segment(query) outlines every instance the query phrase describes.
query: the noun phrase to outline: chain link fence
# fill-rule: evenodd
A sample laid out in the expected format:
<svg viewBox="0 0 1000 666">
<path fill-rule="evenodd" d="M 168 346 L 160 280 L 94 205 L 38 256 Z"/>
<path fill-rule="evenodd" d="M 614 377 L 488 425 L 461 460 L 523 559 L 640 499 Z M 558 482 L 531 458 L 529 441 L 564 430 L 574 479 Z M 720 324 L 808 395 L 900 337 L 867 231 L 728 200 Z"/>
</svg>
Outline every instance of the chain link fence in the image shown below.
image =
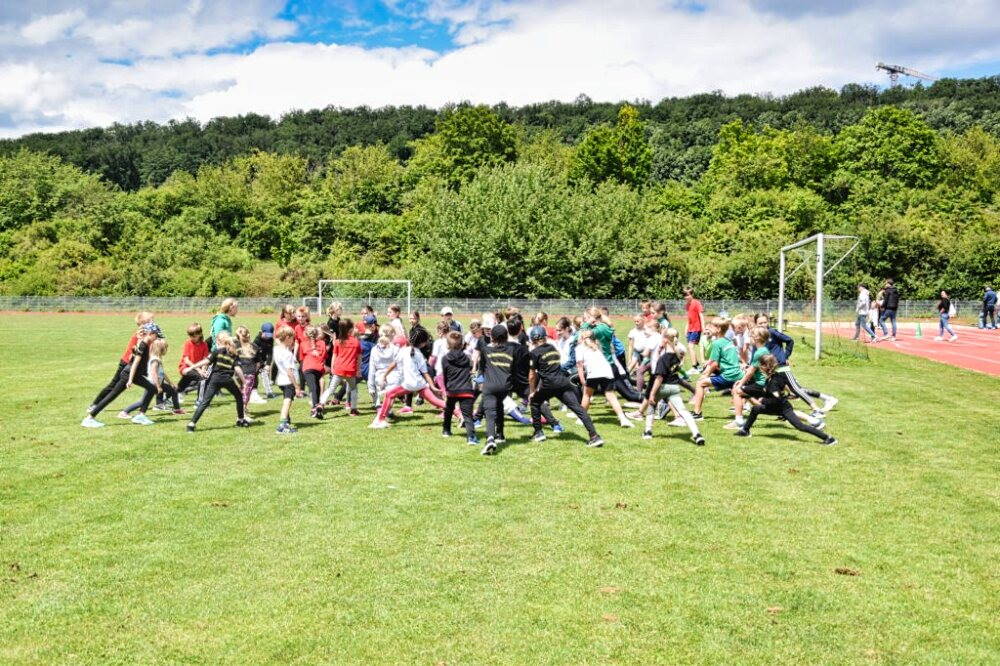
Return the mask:
<svg viewBox="0 0 1000 666">
<path fill-rule="evenodd" d="M 105 296 L 83 297 L 0 296 L 0 310 L 34 312 L 134 312 L 144 310 L 162 313 L 215 313 L 223 299 L 216 297 L 117 297 Z M 575 315 L 592 306 L 606 307 L 612 315 L 629 315 L 640 311 L 639 299 L 484 299 L 440 297 L 436 298 L 412 298 L 412 308 L 428 316 L 435 316 L 446 305 L 459 315 L 474 315 L 513 306 L 530 315 L 540 311 L 555 315 Z M 777 299 L 763 300 L 702 300 L 706 314 L 726 313 L 730 316 L 738 313 L 777 312 Z M 240 307 L 244 312 L 275 313 L 286 303 L 310 305 L 315 310 L 316 296 L 294 298 L 254 297 L 238 298 Z M 936 316 L 936 300 L 901 300 L 898 315 L 903 318 Z M 380 314 L 393 302 L 405 308 L 405 300 L 380 298 L 340 298 L 340 302 L 347 313 L 359 312 L 363 304 L 371 304 Z M 854 321 L 856 304 L 852 301 L 828 301 L 823 304 L 824 319 Z M 806 301 L 787 301 L 785 305 L 786 319 L 801 321 L 814 320 L 814 303 Z M 977 301 L 954 301 L 960 315 L 979 314 L 981 303 Z M 669 314 L 684 313 L 683 300 L 664 301 Z"/>
</svg>

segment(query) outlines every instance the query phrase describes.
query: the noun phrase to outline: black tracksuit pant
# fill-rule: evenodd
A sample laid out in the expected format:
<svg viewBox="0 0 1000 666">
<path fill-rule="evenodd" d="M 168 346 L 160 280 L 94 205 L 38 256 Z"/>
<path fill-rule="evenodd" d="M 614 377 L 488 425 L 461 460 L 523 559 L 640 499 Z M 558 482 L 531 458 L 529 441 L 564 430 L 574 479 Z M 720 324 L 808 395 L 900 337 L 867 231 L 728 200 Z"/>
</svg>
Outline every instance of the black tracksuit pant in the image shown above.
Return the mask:
<svg viewBox="0 0 1000 666">
<path fill-rule="evenodd" d="M 467 438 L 471 439 L 475 437 L 475 432 L 473 414 L 473 409 L 474 397 L 458 397 L 448 395 L 445 402 L 443 431 L 449 433 L 451 432 L 452 419 L 455 406 L 457 404 L 463 417 Z"/>
<path fill-rule="evenodd" d="M 95 417 L 102 411 L 115 399 L 126 390 L 130 372 L 130 365 L 126 365 L 120 371 L 114 385 L 106 392 L 101 400 L 96 403 L 90 415 Z M 141 401 L 140 412 L 145 413 L 156 394 L 156 388 L 146 377 L 137 371 L 132 384 L 143 388 L 145 392 Z"/>
<path fill-rule="evenodd" d="M 504 422 L 503 401 L 508 396 L 508 392 L 506 388 L 502 388 L 484 387 L 482 394 L 482 406 L 486 421 L 486 432 L 487 438 L 497 438 L 504 439 Z"/>
<path fill-rule="evenodd" d="M 241 392 L 232 376 L 224 377 L 214 376 L 210 376 L 207 381 L 207 385 L 203 399 L 200 402 L 197 409 L 191 419 L 191 423 L 197 423 L 206 409 L 207 409 L 215 395 L 223 390 L 228 391 L 235 399 L 237 414 L 237 418 L 241 420 L 245 417 L 244 405 Z"/>
<path fill-rule="evenodd" d="M 825 441 L 828 436 L 826 433 L 803 422 L 799 419 L 790 403 L 786 400 L 782 400 L 777 402 L 769 401 L 761 405 L 753 407 L 745 422 L 744 430 L 749 431 L 760 413 L 761 414 L 779 415 L 784 417 L 786 421 L 799 430 L 813 435 L 818 438 Z"/>
<path fill-rule="evenodd" d="M 581 420 L 591 438 L 597 435 L 592 419 L 582 406 L 573 387 L 568 386 L 560 389 L 539 389 L 529 402 L 533 427 L 536 433 L 542 430 L 541 420 L 545 411 L 549 410 L 547 401 L 552 398 L 556 398 L 565 405 Z M 552 425 L 557 424 L 550 417 L 546 417 Z"/>
</svg>

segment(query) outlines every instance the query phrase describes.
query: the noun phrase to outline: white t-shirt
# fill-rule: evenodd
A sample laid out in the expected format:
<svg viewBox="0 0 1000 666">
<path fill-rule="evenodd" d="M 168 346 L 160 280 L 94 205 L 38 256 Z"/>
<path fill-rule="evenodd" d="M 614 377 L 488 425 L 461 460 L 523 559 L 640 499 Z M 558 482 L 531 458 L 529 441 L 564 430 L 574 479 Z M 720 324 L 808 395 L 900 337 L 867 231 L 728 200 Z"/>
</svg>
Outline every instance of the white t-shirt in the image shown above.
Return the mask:
<svg viewBox="0 0 1000 666">
<path fill-rule="evenodd" d="M 627 340 L 631 341 L 633 350 L 634 352 L 643 353 L 646 343 L 646 337 L 644 329 L 638 328 L 632 328 L 627 335 Z"/>
<path fill-rule="evenodd" d="M 396 335 L 405 335 L 405 330 L 401 320 L 399 317 L 390 319 L 389 323 L 393 328 Z"/>
<path fill-rule="evenodd" d="M 402 388 L 408 391 L 418 391 L 426 387 L 427 384 L 423 376 L 427 371 L 426 361 L 421 353 L 412 347 L 408 346 L 399 349 L 397 356 L 398 361 L 402 369 Z"/>
<path fill-rule="evenodd" d="M 560 356 L 560 364 L 565 364 L 569 358 L 569 354 L 572 344 L 572 336 L 566 338 L 558 337 L 553 343 L 555 347 L 559 352 Z"/>
<path fill-rule="evenodd" d="M 371 350 L 369 360 L 369 376 L 368 381 L 371 386 L 376 387 L 384 378 L 387 388 L 393 387 L 399 384 L 401 373 L 398 365 L 388 377 L 385 372 L 389 365 L 397 360 L 398 347 L 391 344 L 384 348 L 377 344 Z"/>
<path fill-rule="evenodd" d="M 444 356 L 449 352 L 448 347 L 447 338 L 443 337 L 436 339 L 432 348 L 431 356 L 435 358 L 435 371 L 437 375 L 441 375 L 443 371 L 442 361 Z"/>
<path fill-rule="evenodd" d="M 576 348 L 576 358 L 578 362 L 583 361 L 585 373 L 587 379 L 600 378 L 605 378 L 612 379 L 614 376 L 611 366 L 606 359 L 600 350 L 595 350 L 584 344 L 578 344 Z"/>
<path fill-rule="evenodd" d="M 293 352 L 282 344 L 276 343 L 273 349 L 273 360 L 277 369 L 276 376 L 276 384 L 279 386 L 287 386 L 295 384 L 289 377 L 288 370 L 291 370 L 293 374 L 297 373 L 298 365 L 295 359 Z"/>
</svg>

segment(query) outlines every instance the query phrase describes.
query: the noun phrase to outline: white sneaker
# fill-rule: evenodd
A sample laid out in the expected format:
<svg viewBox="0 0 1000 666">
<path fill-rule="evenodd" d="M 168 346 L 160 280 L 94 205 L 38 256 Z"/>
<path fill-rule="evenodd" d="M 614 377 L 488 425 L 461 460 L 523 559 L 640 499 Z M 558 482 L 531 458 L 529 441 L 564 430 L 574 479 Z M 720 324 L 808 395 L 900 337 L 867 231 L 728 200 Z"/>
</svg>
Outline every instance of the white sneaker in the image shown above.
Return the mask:
<svg viewBox="0 0 1000 666">
<path fill-rule="evenodd" d="M 139 413 L 130 420 L 134 424 L 146 426 L 155 424 L 150 418 L 143 413 Z"/>
<path fill-rule="evenodd" d="M 735 420 L 733 420 L 722 426 L 727 430 L 737 430 L 742 429 L 743 425 Z"/>
<path fill-rule="evenodd" d="M 672 421 L 668 423 L 669 426 L 680 427 L 686 427 L 686 423 L 683 418 L 677 417 Z"/>
<path fill-rule="evenodd" d="M 248 403 L 260 405 L 261 404 L 267 404 L 267 400 L 261 396 L 255 391 L 252 391 L 249 397 Z"/>
<path fill-rule="evenodd" d="M 958 338 L 957 334 L 950 337 L 949 342 L 954 342 L 958 340 Z"/>
<path fill-rule="evenodd" d="M 825 422 L 821 419 L 817 417 L 810 415 L 806 415 L 805 419 L 808 424 L 814 427 L 821 429 L 825 426 Z"/>
<path fill-rule="evenodd" d="M 824 400 L 824 404 L 820 411 L 827 413 L 833 409 L 839 402 L 839 399 L 833 396 L 827 396 Z"/>
<path fill-rule="evenodd" d="M 934 339 L 936 341 L 942 341 L 943 339 L 943 337 L 941 336 L 935 336 Z"/>
<path fill-rule="evenodd" d="M 376 418 L 370 425 L 369 428 L 374 429 L 383 429 L 389 427 L 388 421 L 379 419 Z"/>
<path fill-rule="evenodd" d="M 132 419 L 132 415 L 124 410 L 117 413 L 116 417 L 123 420 L 130 420 Z"/>
<path fill-rule="evenodd" d="M 83 419 L 80 426 L 87 428 L 99 428 L 104 426 L 105 424 L 97 420 L 92 416 L 89 415 Z"/>
<path fill-rule="evenodd" d="M 627 428 L 631 428 L 635 427 L 633 423 L 626 419 L 624 420 L 620 420 L 620 423 L 621 427 Z"/>
</svg>

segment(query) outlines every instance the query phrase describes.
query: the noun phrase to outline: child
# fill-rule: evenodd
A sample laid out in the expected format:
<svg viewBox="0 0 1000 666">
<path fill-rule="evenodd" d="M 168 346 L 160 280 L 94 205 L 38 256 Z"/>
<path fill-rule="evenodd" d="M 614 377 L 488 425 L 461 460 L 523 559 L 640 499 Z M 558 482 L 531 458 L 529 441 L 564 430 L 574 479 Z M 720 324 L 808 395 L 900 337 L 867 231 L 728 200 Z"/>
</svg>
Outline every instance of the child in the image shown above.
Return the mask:
<svg viewBox="0 0 1000 666">
<path fill-rule="evenodd" d="M 245 406 L 252 402 L 252 397 L 257 396 L 257 404 L 266 402 L 258 397 L 255 391 L 258 372 L 260 368 L 260 349 L 250 341 L 250 331 L 244 326 L 239 326 L 236 330 L 237 352 L 237 361 L 244 377 L 242 388 L 242 399 Z"/>
<path fill-rule="evenodd" d="M 750 363 L 744 375 L 733 386 L 732 392 L 734 407 L 734 420 L 723 427 L 727 429 L 742 429 L 744 425 L 744 399 L 759 399 L 764 397 L 764 386 L 766 382 L 766 378 L 760 367 L 762 357 L 769 354 L 766 344 L 770 338 L 770 334 L 767 328 L 758 326 L 750 330 L 750 338 L 755 346 L 751 358 Z"/>
<path fill-rule="evenodd" d="M 390 426 L 387 420 L 394 398 L 409 394 L 418 393 L 428 402 L 437 407 L 444 408 L 445 404 L 444 399 L 440 399 L 434 394 L 439 390 L 433 384 L 423 355 L 415 348 L 409 345 L 405 336 L 397 336 L 394 342 L 398 349 L 395 361 L 387 369 L 387 377 L 398 367 L 402 370 L 402 376 L 400 384 L 387 391 L 378 414 L 370 427 L 378 429 Z"/>
<path fill-rule="evenodd" d="M 627 370 L 632 371 L 639 365 L 645 345 L 645 320 L 641 315 L 637 315 L 633 318 L 634 326 L 629 331 L 627 335 L 627 353 L 628 363 Z"/>
<path fill-rule="evenodd" d="M 253 342 L 259 351 L 259 364 L 260 368 L 259 375 L 263 383 L 266 398 L 270 399 L 275 397 L 271 385 L 271 376 L 273 359 L 274 339 L 274 325 L 268 322 L 261 324 L 260 331 Z M 250 400 L 253 401 L 253 395 Z"/>
<path fill-rule="evenodd" d="M 217 337 L 220 332 L 224 332 L 231 337 L 233 336 L 232 317 L 236 316 L 238 312 L 238 303 L 236 299 L 232 298 L 225 298 L 221 304 L 218 313 L 214 315 L 211 321 L 211 328 L 208 342 L 210 349 L 214 349 L 214 345 Z"/>
<path fill-rule="evenodd" d="M 576 351 L 577 369 L 581 386 L 585 386 L 582 407 L 585 411 L 589 411 L 589 405 L 595 393 L 603 394 L 617 416 L 622 427 L 629 428 L 634 427 L 624 413 L 616 395 L 612 388 L 614 376 L 611 366 L 596 339 L 592 330 L 585 330 L 580 332 Z"/>
<path fill-rule="evenodd" d="M 462 332 L 462 327 L 460 323 L 454 319 L 453 311 L 451 307 L 445 306 L 439 311 L 443 321 L 447 323 L 450 331 L 455 331 L 461 334 Z"/>
<path fill-rule="evenodd" d="M 700 433 L 694 418 L 688 411 L 681 396 L 681 372 L 683 355 L 678 353 L 677 344 L 678 331 L 669 328 L 662 336 L 663 342 L 653 373 L 653 380 L 648 399 L 644 405 L 645 413 L 645 429 L 643 435 L 643 439 L 652 439 L 652 429 L 655 412 L 653 406 L 660 399 L 668 403 L 688 427 L 693 442 L 699 446 L 705 446 L 705 439 Z"/>
<path fill-rule="evenodd" d="M 508 338 L 513 343 L 514 359 L 512 366 L 512 389 L 511 396 L 504 400 L 504 412 L 513 420 L 523 425 L 530 425 L 532 422 L 530 418 L 524 415 L 512 397 L 519 397 L 527 404 L 529 392 L 530 356 L 527 344 L 520 342 L 522 335 L 527 343 L 527 335 L 523 330 L 522 320 L 519 314 L 507 320 Z M 563 428 L 552 412 L 547 402 L 540 405 L 542 415 L 547 423 L 551 425 L 556 434 L 563 432 Z"/>
<path fill-rule="evenodd" d="M 496 324 L 490 332 L 490 340 L 488 344 L 484 336 L 478 339 L 477 350 L 480 371 L 483 375 L 482 394 L 482 407 L 485 413 L 487 441 L 481 452 L 482 455 L 492 455 L 496 453 L 498 445 L 504 443 L 504 423 L 503 404 L 513 387 L 512 378 L 514 355 L 513 344 L 508 342 L 508 329 L 502 324 Z"/>
<path fill-rule="evenodd" d="M 311 417 L 317 419 L 323 419 L 323 405 L 320 401 L 322 379 L 325 374 L 326 345 L 319 327 L 309 325 L 304 329 L 305 333 L 299 344 L 298 356 L 301 366 L 301 373 L 309 390 L 312 405 L 311 412 Z"/>
<path fill-rule="evenodd" d="M 770 335 L 766 345 L 768 352 L 774 356 L 778 363 L 778 372 L 784 373 L 788 382 L 789 389 L 812 409 L 811 417 L 822 419 L 825 413 L 833 409 L 838 402 L 837 397 L 801 387 L 791 370 L 789 360 L 794 348 L 794 339 L 770 326 L 767 314 L 762 313 L 757 315 L 755 319 L 756 325 L 766 327 Z M 816 405 L 815 398 L 823 399 L 823 407 Z"/>
<path fill-rule="evenodd" d="M 542 430 L 542 408 L 550 398 L 555 398 L 576 415 L 588 432 L 588 447 L 599 447 L 603 445 L 603 439 L 599 436 L 589 415 L 580 403 L 569 377 L 560 366 L 560 352 L 547 341 L 547 332 L 544 326 L 536 325 L 528 332 L 532 346 L 529 356 L 530 361 L 529 388 L 529 402 L 534 432 L 533 440 L 537 442 L 545 441 L 546 438 Z"/>
<path fill-rule="evenodd" d="M 752 345 L 748 328 L 749 320 L 746 314 L 737 314 L 731 321 L 732 341 L 738 353 L 740 362 L 742 366 L 748 366 L 752 352 Z"/>
<path fill-rule="evenodd" d="M 290 423 L 290 409 L 292 401 L 297 397 L 303 397 L 303 392 L 301 386 L 298 382 L 299 372 L 294 353 L 295 337 L 294 330 L 289 326 L 280 326 L 275 335 L 278 343 L 274 348 L 274 361 L 276 372 L 275 383 L 282 392 L 283 398 L 279 424 L 276 430 L 277 434 L 293 434 L 297 431 Z"/>
<path fill-rule="evenodd" d="M 187 432 L 193 433 L 198 422 L 216 394 L 225 388 L 235 399 L 237 415 L 236 427 L 250 427 L 250 421 L 246 418 L 242 397 L 239 386 L 245 381 L 242 371 L 238 363 L 236 342 L 232 336 L 224 331 L 217 335 L 214 349 L 208 358 L 201 360 L 197 365 L 211 365 L 211 372 L 208 379 L 204 398 L 199 404 L 191 420 L 187 425 Z"/>
<path fill-rule="evenodd" d="M 132 350 L 129 363 L 123 367 L 110 391 L 104 392 L 104 396 L 87 410 L 87 414 L 81 423 L 82 427 L 93 428 L 104 427 L 103 423 L 97 420 L 96 416 L 123 392 L 134 384 L 139 385 L 145 391 L 139 407 L 139 413 L 131 419 L 133 423 L 140 425 L 152 425 L 153 421 L 146 416 L 146 412 L 156 393 L 155 387 L 146 378 L 150 353 L 150 345 L 163 334 L 160 329 L 154 322 L 147 322 L 140 327 L 136 334 L 136 343 Z"/>
<path fill-rule="evenodd" d="M 332 380 L 326 391 L 321 398 L 321 404 L 327 400 L 341 384 L 345 384 L 347 388 L 346 398 L 346 408 L 351 416 L 359 416 L 357 382 L 359 370 L 361 353 L 361 343 L 355 335 L 354 325 L 350 318 L 339 320 L 339 329 L 337 338 L 333 344 L 333 363 L 331 368 Z"/>
<path fill-rule="evenodd" d="M 697 420 L 703 419 L 701 411 L 706 392 L 711 388 L 722 391 L 730 389 L 743 375 L 739 354 L 734 344 L 726 337 L 729 332 L 730 324 L 729 320 L 719 317 L 712 319 L 707 328 L 713 339 L 710 349 L 709 356 L 703 372 L 696 385 L 696 389 L 693 400 L 693 417 Z"/>
<path fill-rule="evenodd" d="M 208 357 L 209 353 L 209 348 L 203 337 L 203 330 L 200 324 L 195 322 L 186 329 L 188 337 L 182 348 L 181 359 L 178 366 L 181 378 L 177 385 L 177 391 L 182 396 L 191 385 L 197 384 L 198 396 L 198 402 L 202 399 L 205 388 L 205 381 L 208 376 L 208 370 L 198 365 L 200 361 Z"/>
<path fill-rule="evenodd" d="M 700 345 L 704 322 L 703 307 L 701 303 L 694 295 L 694 288 L 686 287 L 683 291 L 687 321 L 686 339 L 691 350 L 692 369 L 699 372 L 701 368 L 701 349 Z"/>
<path fill-rule="evenodd" d="M 180 408 L 179 395 L 177 390 L 166 376 L 162 360 L 168 348 L 167 341 L 158 337 L 150 346 L 150 353 L 148 365 L 147 378 L 155 387 L 158 395 L 162 393 L 166 398 L 171 400 L 173 404 L 172 414 L 181 415 L 187 413 Z M 124 408 L 117 416 L 123 419 L 131 419 L 131 412 L 140 408 L 141 400 Z"/>
<path fill-rule="evenodd" d="M 370 356 L 372 348 L 377 344 L 379 336 L 377 329 L 377 323 L 373 315 L 365 315 L 359 338 L 361 353 L 358 378 L 366 381 L 369 373 Z M 369 394 L 371 388 L 369 385 Z"/>
<path fill-rule="evenodd" d="M 401 311 L 400 307 L 395 304 L 388 305 L 387 313 L 389 320 L 389 325 L 391 325 L 393 329 L 393 337 L 402 335 L 405 336 L 406 332 L 400 317 Z"/>
<path fill-rule="evenodd" d="M 448 351 L 440 359 L 441 370 L 439 374 L 440 383 L 446 396 L 442 437 L 451 437 L 452 414 L 458 404 L 463 419 L 468 445 L 478 445 L 479 441 L 475 434 L 473 414 L 473 406 L 475 395 L 472 379 L 472 366 L 470 357 L 463 351 L 464 343 L 462 333 L 452 330 L 449 325 L 445 338 Z"/>
<path fill-rule="evenodd" d="M 743 437 L 751 436 L 750 431 L 755 421 L 760 414 L 780 415 L 789 423 L 799 430 L 813 435 L 821 440 L 823 445 L 835 445 L 838 440 L 819 429 L 808 425 L 800 421 L 787 398 L 788 385 L 786 375 L 777 371 L 778 364 L 773 355 L 767 354 L 760 359 L 760 368 L 766 378 L 764 389 L 764 394 L 761 404 L 753 407 L 743 427 L 733 434 Z"/>
<path fill-rule="evenodd" d="M 453 330 L 447 320 L 440 320 L 436 327 L 436 332 L 437 336 L 433 344 L 430 357 L 428 361 L 429 366 L 433 368 L 435 372 L 434 377 L 435 382 L 442 392 L 446 392 L 443 371 L 443 358 L 450 351 L 449 334 Z M 460 331 L 455 331 L 457 332 L 461 335 Z"/>
<path fill-rule="evenodd" d="M 154 314 L 147 311 L 136 313 L 135 320 L 135 329 L 132 334 L 119 361 L 116 369 L 109 383 L 103 388 L 99 392 L 92 401 L 88 411 L 92 410 L 96 404 L 102 401 L 114 388 L 123 369 L 131 363 L 133 351 L 138 342 L 138 331 L 144 324 L 153 322 L 154 318 Z"/>
<path fill-rule="evenodd" d="M 386 325 L 380 328 L 380 336 L 371 351 L 369 359 L 369 367 L 367 381 L 368 389 L 373 405 L 377 408 L 382 404 L 381 393 L 386 386 L 398 386 L 400 372 L 398 368 L 394 369 L 393 373 L 388 372 L 389 367 L 394 364 L 398 350 L 392 343 L 392 326 Z"/>
</svg>

